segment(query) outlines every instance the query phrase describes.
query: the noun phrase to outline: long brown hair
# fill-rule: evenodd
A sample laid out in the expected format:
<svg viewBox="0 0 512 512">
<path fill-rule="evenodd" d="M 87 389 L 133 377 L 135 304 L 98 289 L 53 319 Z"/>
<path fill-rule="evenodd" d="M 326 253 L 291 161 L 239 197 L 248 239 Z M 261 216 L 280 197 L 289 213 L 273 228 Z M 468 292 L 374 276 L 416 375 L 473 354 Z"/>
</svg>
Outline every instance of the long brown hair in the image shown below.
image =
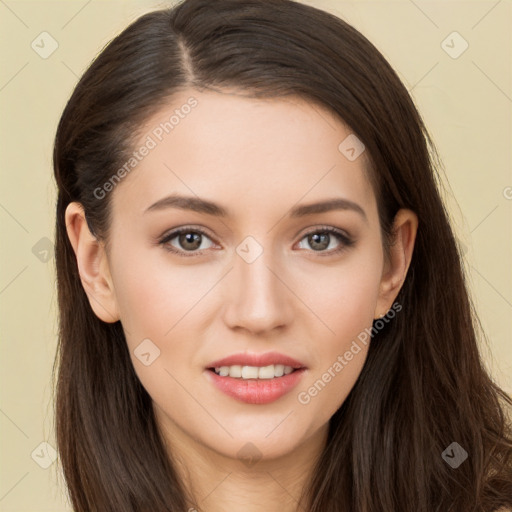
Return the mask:
<svg viewBox="0 0 512 512">
<path fill-rule="evenodd" d="M 282 97 L 294 94 L 327 108 L 342 119 L 365 145 L 385 244 L 391 241 L 392 221 L 399 208 L 409 208 L 418 214 L 419 226 L 409 272 L 397 299 L 404 311 L 372 338 L 366 363 L 351 393 L 331 419 L 327 443 L 303 497 L 307 512 L 475 511 L 490 512 L 512 504 L 512 439 L 509 412 L 512 401 L 487 375 L 476 344 L 485 338 L 466 287 L 462 257 L 439 193 L 440 167 L 433 143 L 405 87 L 379 51 L 355 29 L 332 14 L 289 0 L 186 0 L 174 7 L 144 14 L 110 42 L 80 79 L 61 117 L 54 145 L 54 168 L 58 191 L 56 218 L 56 263 L 60 320 L 56 388 L 56 437 L 64 475 L 75 512 L 185 511 L 188 502 L 157 425 L 149 396 L 134 373 L 120 321 L 109 325 L 94 315 L 80 281 L 75 256 L 66 233 L 65 209 L 72 200 L 82 203 L 90 229 L 99 240 L 108 240 L 110 201 L 94 194 L 127 159 L 142 125 L 180 89 L 237 87 L 254 97 Z M 454 441 L 467 451 L 469 458 L 455 470 L 441 456 Z"/>
</svg>

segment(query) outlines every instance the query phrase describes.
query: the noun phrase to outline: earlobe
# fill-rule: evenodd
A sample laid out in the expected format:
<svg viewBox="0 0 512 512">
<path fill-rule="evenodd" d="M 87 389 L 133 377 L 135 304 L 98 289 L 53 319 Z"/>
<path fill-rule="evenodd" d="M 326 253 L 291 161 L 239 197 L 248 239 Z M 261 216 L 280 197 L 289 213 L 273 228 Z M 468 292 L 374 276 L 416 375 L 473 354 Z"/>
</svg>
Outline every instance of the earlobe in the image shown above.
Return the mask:
<svg viewBox="0 0 512 512">
<path fill-rule="evenodd" d="M 379 296 L 375 312 L 375 319 L 383 317 L 391 307 L 395 299 L 403 285 L 411 262 L 416 236 L 418 225 L 418 219 L 416 214 L 412 210 L 406 209 L 400 209 L 395 216 L 393 227 L 394 239 L 390 249 L 389 257 L 385 263 L 380 286 Z"/>
<path fill-rule="evenodd" d="M 119 320 L 118 308 L 107 256 L 103 244 L 92 234 L 86 221 L 83 206 L 77 202 L 72 202 L 66 207 L 65 218 L 67 233 L 76 256 L 78 269 L 83 288 L 87 295 L 91 306 L 96 316 L 105 322 L 112 323 Z"/>
</svg>

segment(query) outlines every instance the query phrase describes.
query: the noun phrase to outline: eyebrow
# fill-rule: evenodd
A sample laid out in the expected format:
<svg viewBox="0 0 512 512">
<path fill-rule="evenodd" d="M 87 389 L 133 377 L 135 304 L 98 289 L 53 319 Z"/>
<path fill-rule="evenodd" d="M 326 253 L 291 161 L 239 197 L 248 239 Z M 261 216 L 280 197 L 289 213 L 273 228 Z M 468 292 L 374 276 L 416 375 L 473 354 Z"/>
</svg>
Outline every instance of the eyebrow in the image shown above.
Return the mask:
<svg viewBox="0 0 512 512">
<path fill-rule="evenodd" d="M 228 210 L 221 206 L 211 201 L 191 196 L 183 196 L 174 194 L 163 198 L 159 200 L 147 208 L 144 213 L 161 210 L 169 208 L 176 208 L 225 218 L 230 216 Z M 366 213 L 360 205 L 350 200 L 343 198 L 332 198 L 323 201 L 296 206 L 291 209 L 288 215 L 291 218 L 301 218 L 309 215 L 325 213 L 330 211 L 339 210 L 349 210 L 354 211 L 363 217 L 366 222 L 369 222 Z"/>
</svg>

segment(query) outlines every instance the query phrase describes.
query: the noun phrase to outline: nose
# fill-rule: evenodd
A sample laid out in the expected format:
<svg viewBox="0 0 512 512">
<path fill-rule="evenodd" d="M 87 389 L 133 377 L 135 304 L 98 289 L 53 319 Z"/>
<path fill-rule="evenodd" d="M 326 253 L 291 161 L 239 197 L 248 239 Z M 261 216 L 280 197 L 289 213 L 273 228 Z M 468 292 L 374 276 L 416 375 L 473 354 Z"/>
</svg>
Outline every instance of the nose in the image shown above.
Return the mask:
<svg viewBox="0 0 512 512">
<path fill-rule="evenodd" d="M 234 267 L 228 278 L 227 302 L 224 311 L 224 321 L 233 330 L 243 330 L 255 335 L 270 335 L 276 329 L 283 329 L 291 323 L 293 310 L 293 294 L 287 286 L 286 277 L 272 258 L 271 252 L 265 250 L 256 260 L 249 263 L 236 253 L 234 257 Z"/>
</svg>

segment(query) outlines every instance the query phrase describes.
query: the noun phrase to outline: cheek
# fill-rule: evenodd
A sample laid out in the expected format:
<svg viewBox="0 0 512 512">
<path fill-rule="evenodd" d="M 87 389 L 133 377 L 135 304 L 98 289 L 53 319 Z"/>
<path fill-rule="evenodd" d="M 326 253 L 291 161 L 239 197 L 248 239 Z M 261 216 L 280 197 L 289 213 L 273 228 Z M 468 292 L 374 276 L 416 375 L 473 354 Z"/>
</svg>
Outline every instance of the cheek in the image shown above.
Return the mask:
<svg viewBox="0 0 512 512">
<path fill-rule="evenodd" d="M 349 344 L 346 351 L 341 351 L 329 358 L 324 367 L 318 371 L 313 371 L 298 391 L 296 398 L 300 414 L 304 417 L 313 418 L 312 430 L 327 423 L 344 402 L 355 384 L 363 368 L 369 347 L 359 343 L 357 347 Z M 346 358 L 348 353 L 352 354 L 350 361 Z"/>
<path fill-rule="evenodd" d="M 304 300 L 326 325 L 324 329 L 326 342 L 333 348 L 341 348 L 346 341 L 372 323 L 379 293 L 382 268 L 377 246 L 376 251 L 370 250 L 361 250 L 352 254 L 338 266 L 321 269 L 317 268 L 302 282 L 301 293 Z"/>
<path fill-rule="evenodd" d="M 374 287 L 371 282 L 365 287 L 357 280 L 351 293 L 342 291 L 334 294 L 328 310 L 323 311 L 331 332 L 317 337 L 318 343 L 315 358 L 315 363 L 311 368 L 308 376 L 298 391 L 296 399 L 305 414 L 314 417 L 314 424 L 318 426 L 328 421 L 343 403 L 354 386 L 364 366 L 369 346 L 374 307 Z"/>
<path fill-rule="evenodd" d="M 127 243 L 117 245 L 112 273 L 121 320 L 132 362 L 136 373 L 143 386 L 157 403 L 169 403 L 178 404 L 184 410 L 190 397 L 182 389 L 179 383 L 186 382 L 189 377 L 188 369 L 196 364 L 194 358 L 197 351 L 190 327 L 194 320 L 194 313 L 200 309 L 194 307 L 213 285 L 213 276 L 202 276 L 190 266 L 173 266 L 159 248 L 138 250 Z"/>
<path fill-rule="evenodd" d="M 348 264 L 339 267 L 335 273 L 335 277 L 317 279 L 317 284 L 323 283 L 323 287 L 307 288 L 311 306 L 329 329 L 319 323 L 317 340 L 319 340 L 314 366 L 298 393 L 297 400 L 301 406 L 310 410 L 314 409 L 318 422 L 327 421 L 341 405 L 353 387 L 363 368 L 369 347 L 371 328 L 378 296 L 381 273 L 381 266 L 377 248 L 377 258 L 372 251 L 358 253 Z"/>
<path fill-rule="evenodd" d="M 187 315 L 215 283 L 215 277 L 207 269 L 199 271 L 193 265 L 173 266 L 165 256 L 164 249 L 155 248 L 151 250 L 130 251 L 130 258 L 124 257 L 118 258 L 118 263 L 114 265 L 113 276 L 121 320 L 126 331 L 136 337 L 149 337 L 154 336 L 158 339 L 165 339 L 166 335 Z M 118 251 L 122 255 L 122 247 Z"/>
</svg>

